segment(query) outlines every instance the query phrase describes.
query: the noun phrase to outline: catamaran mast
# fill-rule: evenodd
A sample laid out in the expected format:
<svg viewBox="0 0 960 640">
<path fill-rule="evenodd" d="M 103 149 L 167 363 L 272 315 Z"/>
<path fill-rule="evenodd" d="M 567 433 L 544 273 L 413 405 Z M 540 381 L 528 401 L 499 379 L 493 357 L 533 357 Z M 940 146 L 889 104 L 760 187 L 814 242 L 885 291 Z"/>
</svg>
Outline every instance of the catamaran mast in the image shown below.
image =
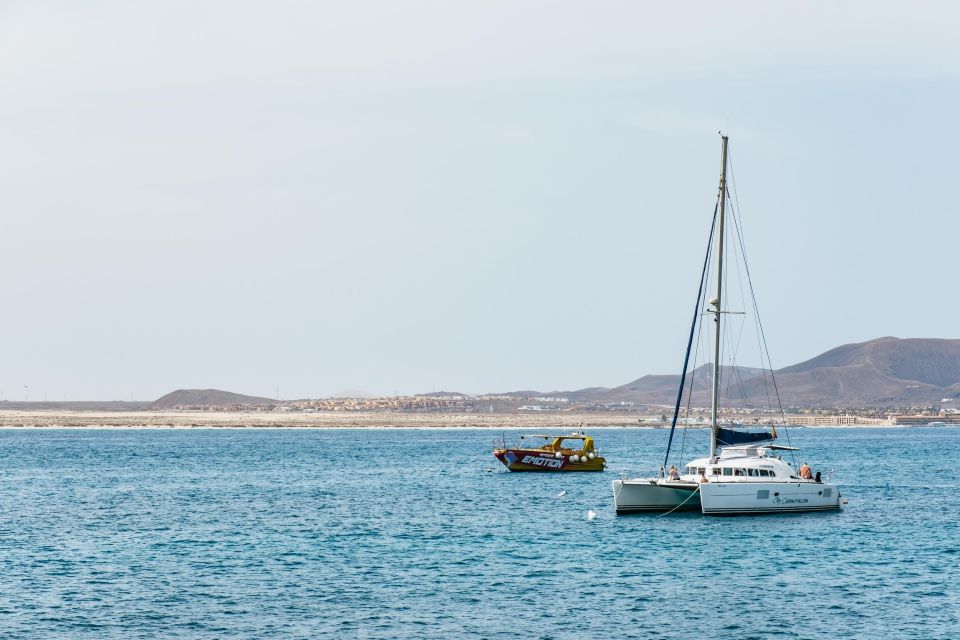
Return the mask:
<svg viewBox="0 0 960 640">
<path fill-rule="evenodd" d="M 716 461 L 718 419 L 719 391 L 721 330 L 721 305 L 723 285 L 724 216 L 725 210 L 727 157 L 728 137 L 722 135 L 722 154 L 720 184 L 719 216 L 717 234 L 718 245 L 717 278 L 717 289 L 715 298 L 709 302 L 713 307 L 715 327 L 712 389 L 710 457 L 711 463 Z"/>
</svg>

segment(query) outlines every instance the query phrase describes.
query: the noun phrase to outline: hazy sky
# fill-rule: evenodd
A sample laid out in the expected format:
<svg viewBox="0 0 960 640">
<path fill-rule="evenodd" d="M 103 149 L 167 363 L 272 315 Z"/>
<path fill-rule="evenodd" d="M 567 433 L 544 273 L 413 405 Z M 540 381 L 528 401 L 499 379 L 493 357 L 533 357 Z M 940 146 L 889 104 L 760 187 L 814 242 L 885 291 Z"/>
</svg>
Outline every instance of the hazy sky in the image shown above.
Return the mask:
<svg viewBox="0 0 960 640">
<path fill-rule="evenodd" d="M 0 1 L 0 273 L 3 279 L 1 390 L 4 398 L 152 398 L 178 387 L 216 387 L 259 395 L 322 396 L 347 388 L 387 394 L 449 389 L 471 392 L 617 385 L 646 373 L 678 373 L 717 182 L 720 130 L 728 131 L 751 265 L 775 366 L 786 366 L 839 344 L 879 337 L 960 337 L 958 169 L 960 149 L 960 5 L 953 3 L 426 2 L 58 1 Z"/>
</svg>

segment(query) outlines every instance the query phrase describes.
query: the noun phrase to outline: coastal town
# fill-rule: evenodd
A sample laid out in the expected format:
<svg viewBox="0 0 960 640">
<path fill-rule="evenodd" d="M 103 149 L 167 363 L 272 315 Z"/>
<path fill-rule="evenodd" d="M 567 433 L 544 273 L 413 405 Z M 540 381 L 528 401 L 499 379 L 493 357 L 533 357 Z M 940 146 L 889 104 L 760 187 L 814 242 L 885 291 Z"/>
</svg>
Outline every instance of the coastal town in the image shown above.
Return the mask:
<svg viewBox="0 0 960 640">
<path fill-rule="evenodd" d="M 463 394 L 441 393 L 405 396 L 306 399 L 251 403 L 200 404 L 178 404 L 164 409 L 179 412 L 272 412 L 306 414 L 325 413 L 358 414 L 369 413 L 428 414 L 452 414 L 537 415 L 546 420 L 548 416 L 591 415 L 593 422 L 602 422 L 605 415 L 611 423 L 655 427 L 668 425 L 672 422 L 673 407 L 622 402 L 609 403 L 577 402 L 565 397 L 493 394 L 472 396 Z M 790 407 L 781 412 L 757 408 L 727 408 L 722 413 L 724 421 L 746 425 L 786 424 L 800 426 L 875 426 L 960 424 L 960 408 L 955 400 L 944 399 L 940 404 L 926 406 L 813 408 L 809 407 Z M 691 407 L 681 412 L 678 423 L 694 426 L 709 424 L 710 407 Z"/>
</svg>

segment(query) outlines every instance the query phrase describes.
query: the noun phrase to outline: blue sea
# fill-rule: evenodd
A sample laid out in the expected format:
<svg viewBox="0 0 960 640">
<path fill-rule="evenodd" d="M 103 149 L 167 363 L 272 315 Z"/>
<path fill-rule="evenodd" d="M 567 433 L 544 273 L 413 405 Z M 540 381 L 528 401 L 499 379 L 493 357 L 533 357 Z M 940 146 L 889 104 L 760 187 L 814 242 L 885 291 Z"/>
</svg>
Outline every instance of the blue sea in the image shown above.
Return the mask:
<svg viewBox="0 0 960 640">
<path fill-rule="evenodd" d="M 490 452 L 494 432 L 487 430 L 0 430 L 0 638 L 846 638 L 953 638 L 960 634 L 960 446 L 960 431 L 948 427 L 900 429 L 792 429 L 789 438 L 815 470 L 831 473 L 849 504 L 839 513 L 706 519 L 698 514 L 615 516 L 609 483 L 621 473 L 651 473 L 660 465 L 667 434 L 662 430 L 594 429 L 610 465 L 608 472 L 589 474 L 514 474 L 498 471 Z M 683 444 L 686 460 L 704 451 L 705 435 L 694 431 Z"/>
</svg>

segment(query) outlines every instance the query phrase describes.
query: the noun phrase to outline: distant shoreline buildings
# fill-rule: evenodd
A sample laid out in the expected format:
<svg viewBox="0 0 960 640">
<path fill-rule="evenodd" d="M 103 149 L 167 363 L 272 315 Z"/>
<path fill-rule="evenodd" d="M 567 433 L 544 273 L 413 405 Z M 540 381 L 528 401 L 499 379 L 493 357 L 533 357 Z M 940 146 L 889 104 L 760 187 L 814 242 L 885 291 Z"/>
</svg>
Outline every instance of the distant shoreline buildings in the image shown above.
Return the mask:
<svg viewBox="0 0 960 640">
<path fill-rule="evenodd" d="M 577 403 L 565 397 L 520 397 L 513 395 L 485 395 L 473 396 L 444 393 L 435 395 L 397 396 L 393 397 L 308 399 L 251 404 L 183 404 L 168 408 L 178 411 L 245 412 L 267 412 L 274 411 L 307 413 L 336 412 L 461 413 L 539 413 L 543 414 L 594 413 L 616 412 L 622 420 L 624 414 L 635 413 L 639 425 L 658 426 L 669 424 L 673 408 L 637 404 L 632 402 L 598 403 Z M 745 425 L 782 424 L 801 426 L 881 426 L 941 424 L 960 424 L 960 411 L 950 406 L 898 408 L 790 408 L 785 414 L 765 409 L 735 408 L 723 412 L 723 420 Z M 691 408 L 683 413 L 679 423 L 689 425 L 707 424 L 709 408 Z"/>
</svg>

